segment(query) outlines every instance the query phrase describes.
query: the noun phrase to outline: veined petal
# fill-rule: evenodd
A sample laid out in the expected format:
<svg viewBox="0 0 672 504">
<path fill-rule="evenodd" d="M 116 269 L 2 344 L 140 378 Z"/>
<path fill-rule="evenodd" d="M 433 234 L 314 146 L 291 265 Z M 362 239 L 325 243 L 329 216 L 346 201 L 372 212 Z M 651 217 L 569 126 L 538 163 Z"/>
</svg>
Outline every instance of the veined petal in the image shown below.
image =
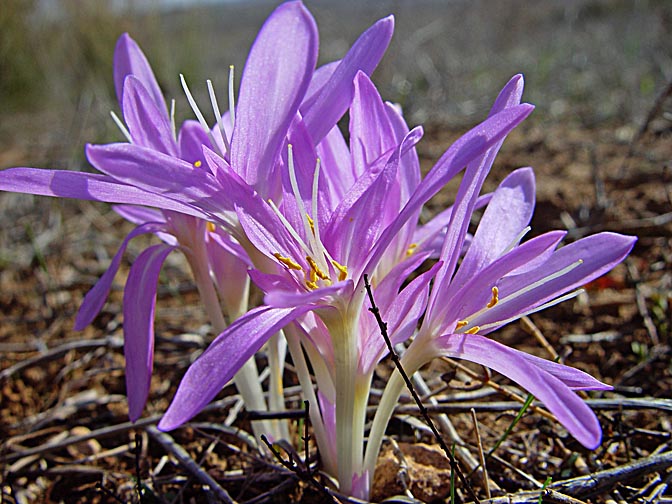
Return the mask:
<svg viewBox="0 0 672 504">
<path fill-rule="evenodd" d="M 443 239 L 436 245 L 436 241 L 442 237 L 442 231 L 445 237 L 445 229 L 449 224 L 454 207 L 450 206 L 436 215 L 424 225 L 416 229 L 412 241 L 418 244 L 418 250 L 433 250 L 438 248 L 437 255 L 440 250 Z M 492 193 L 480 195 L 475 204 L 474 211 L 486 206 L 490 201 L 492 197 Z"/>
<path fill-rule="evenodd" d="M 334 71 L 315 99 L 301 107 L 301 113 L 315 144 L 319 143 L 343 115 L 349 106 L 353 95 L 353 80 L 359 70 L 370 75 L 378 64 L 389 44 L 394 30 L 394 19 L 391 15 L 378 21 L 363 33 L 353 45 Z"/>
<path fill-rule="evenodd" d="M 175 429 L 198 413 L 211 401 L 242 366 L 271 336 L 295 319 L 310 310 L 311 306 L 303 306 L 295 308 L 273 308 L 262 306 L 248 312 L 237 320 L 215 339 L 204 353 L 190 366 L 180 384 L 171 404 L 159 424 L 159 428 L 165 431 Z"/>
<path fill-rule="evenodd" d="M 589 449 L 594 449 L 601 443 L 601 428 L 594 413 L 565 383 L 542 367 L 530 362 L 527 357 L 522 357 L 520 353 L 480 335 L 448 334 L 433 341 L 437 353 L 454 358 L 463 359 L 488 367 L 508 377 L 526 389 L 544 404 L 579 442 Z"/>
<path fill-rule="evenodd" d="M 355 175 L 358 179 L 364 173 L 375 160 L 398 145 L 403 136 L 397 140 L 396 136 L 388 117 L 387 111 L 377 90 L 367 75 L 361 71 L 355 76 L 353 100 L 350 109 L 350 120 L 349 124 L 350 136 L 350 147 Z"/>
<path fill-rule="evenodd" d="M 416 215 L 417 211 L 466 165 L 489 149 L 493 145 L 498 142 L 534 110 L 530 104 L 522 104 L 507 109 L 491 117 L 465 134 L 450 147 L 420 184 L 398 216 L 384 231 L 370 254 L 365 271 L 372 271 L 391 241 L 411 216 Z"/>
<path fill-rule="evenodd" d="M 228 224 L 225 214 L 226 210 L 232 213 L 235 195 L 233 186 L 224 191 L 216 179 L 206 170 L 198 168 L 184 161 L 147 148 L 128 144 L 109 144 L 107 145 L 87 145 L 87 158 L 99 170 L 122 182 L 162 196 L 192 208 L 190 215 L 212 220 L 221 220 L 224 225 Z"/>
<path fill-rule="evenodd" d="M 552 231 L 529 240 L 494 261 L 473 276 L 465 279 L 465 283 L 460 285 L 449 285 L 438 297 L 444 301 L 443 306 L 430 318 L 439 321 L 446 317 L 440 326 L 439 332 L 443 332 L 446 327 L 458 320 L 469 319 L 471 315 L 486 307 L 492 297 L 492 288 L 500 285 L 500 280 L 514 270 L 533 261 L 553 250 L 566 234 L 562 231 Z"/>
<path fill-rule="evenodd" d="M 209 148 L 212 148 L 208 135 L 198 121 L 192 120 L 188 120 L 183 123 L 178 134 L 179 156 L 181 159 L 189 163 L 194 164 L 199 162 L 204 163 L 203 145 Z"/>
<path fill-rule="evenodd" d="M 162 110 L 152 100 L 149 92 L 144 86 L 139 79 L 132 75 L 128 75 L 125 80 L 122 106 L 123 116 L 134 144 L 154 149 L 165 154 L 177 156 L 177 147 L 173 136 L 170 122 L 165 113 L 165 106 Z"/>
<path fill-rule="evenodd" d="M 545 262 L 536 269 L 517 275 L 503 278 L 499 284 L 499 303 L 478 317 L 478 326 L 509 319 L 515 317 L 558 297 L 591 281 L 609 271 L 626 257 L 634 245 L 637 238 L 618 234 L 605 232 L 587 237 L 559 249 Z M 551 275 L 577 264 L 574 268 L 555 278 L 543 281 Z M 522 293 L 507 303 L 506 298 L 518 292 Z M 531 288 L 535 283 L 539 284 Z"/>
<path fill-rule="evenodd" d="M 125 219 L 137 225 L 141 225 L 150 222 L 165 223 L 166 219 L 163 213 L 159 210 L 142 206 L 132 205 L 113 205 L 112 208 L 116 213 Z"/>
<path fill-rule="evenodd" d="M 320 93 L 325 84 L 330 80 L 334 72 L 339 65 L 341 61 L 337 60 L 323 65 L 317 68 L 313 74 L 310 83 L 300 107 L 301 112 L 309 110 L 319 96 Z"/>
<path fill-rule="evenodd" d="M 86 295 L 83 300 L 77 315 L 74 326 L 74 330 L 83 330 L 87 325 L 91 323 L 101 310 L 109 293 L 112 283 L 117 272 L 124 253 L 130 240 L 142 234 L 165 231 L 165 223 L 147 223 L 136 228 L 129 233 L 123 241 L 105 273 L 100 278 L 91 290 Z"/>
<path fill-rule="evenodd" d="M 120 105 L 123 103 L 123 97 L 124 81 L 128 75 L 133 75 L 138 78 L 149 93 L 155 105 L 162 111 L 166 118 L 168 117 L 164 98 L 157 81 L 146 57 L 137 44 L 126 32 L 118 40 L 115 48 L 114 59 L 114 80 L 117 97 Z"/>
<path fill-rule="evenodd" d="M 330 286 L 321 287 L 317 289 L 309 291 L 299 292 L 295 289 L 291 291 L 278 290 L 270 291 L 265 295 L 264 300 L 265 304 L 278 308 L 288 308 L 310 304 L 317 304 L 334 296 L 341 296 L 348 297 L 347 292 L 352 292 L 353 288 L 352 280 L 349 279 L 345 281 L 336 283 Z"/>
<path fill-rule="evenodd" d="M 425 310 L 429 289 L 429 283 L 440 266 L 438 262 L 429 270 L 419 275 L 403 289 L 395 295 L 391 304 L 381 309 L 381 315 L 386 323 L 391 343 L 395 345 L 409 338 L 417 326 L 418 320 Z M 366 317 L 364 323 L 365 328 L 364 337 L 359 340 L 359 369 L 362 374 L 368 373 L 380 360 L 387 352 L 387 348 L 377 323 L 371 313 L 363 311 L 362 316 Z M 375 289 L 374 296 L 386 288 L 381 281 L 380 286 Z"/>
<path fill-rule="evenodd" d="M 134 422 L 140 417 L 144 408 L 149 391 L 153 365 L 154 343 L 154 319 L 157 284 L 161 268 L 167 256 L 175 247 L 163 245 L 155 245 L 142 252 L 134 262 L 130 270 L 124 292 L 123 306 L 124 320 L 124 350 L 126 362 L 126 385 L 130 420 Z"/>
<path fill-rule="evenodd" d="M 531 363 L 553 375 L 573 390 L 612 390 L 614 387 L 601 382 L 585 372 L 574 368 L 525 353 L 514 350 Z"/>
<path fill-rule="evenodd" d="M 70 198 L 115 203 L 153 206 L 179 212 L 198 217 L 204 217 L 203 212 L 187 205 L 116 180 L 105 175 L 65 170 L 54 170 L 20 167 L 7 169 L 0 171 L 0 190 L 46 196 Z"/>
<path fill-rule="evenodd" d="M 316 153 L 321 161 L 323 168 L 320 175 L 326 184 L 328 193 L 329 209 L 331 211 L 343 200 L 350 189 L 355 183 L 355 179 L 350 160 L 350 152 L 348 147 L 338 126 L 334 126 L 316 147 Z"/>
<path fill-rule="evenodd" d="M 529 223 L 532 216 L 535 204 L 535 187 L 534 174 L 531 168 L 524 168 L 515 171 L 508 175 L 496 190 L 482 217 L 468 250 L 462 262 L 451 283 L 451 289 L 458 288 L 489 264 L 499 257 L 521 233 Z"/>
<path fill-rule="evenodd" d="M 280 5 L 271 15 L 261 29 L 252 47 L 242 75 L 234 128 L 231 143 L 231 163 L 234 169 L 250 184 L 255 186 L 266 197 L 264 189 L 268 183 L 268 170 L 272 168 L 289 126 L 297 112 L 309 84 L 317 60 L 318 42 L 317 27 L 311 15 L 300 2 L 289 2 Z"/>
</svg>

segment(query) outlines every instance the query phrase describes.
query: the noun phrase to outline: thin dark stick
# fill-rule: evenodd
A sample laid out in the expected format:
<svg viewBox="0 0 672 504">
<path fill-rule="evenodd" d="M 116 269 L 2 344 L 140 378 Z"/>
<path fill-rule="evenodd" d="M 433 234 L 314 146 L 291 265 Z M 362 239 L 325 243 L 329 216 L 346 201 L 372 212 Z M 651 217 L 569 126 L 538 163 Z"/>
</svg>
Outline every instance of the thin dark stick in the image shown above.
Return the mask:
<svg viewBox="0 0 672 504">
<path fill-rule="evenodd" d="M 142 448 L 142 438 L 140 434 L 136 433 L 134 438 L 135 444 L 134 454 L 135 456 L 136 487 L 136 490 L 140 503 L 145 503 L 144 494 L 142 490 L 140 471 L 140 460 Z"/>
<path fill-rule="evenodd" d="M 108 497 L 110 497 L 120 504 L 124 504 L 124 502 L 115 494 L 107 489 L 103 486 L 102 482 L 98 481 L 97 483 L 96 481 L 96 490 L 97 490 L 102 493 Z"/>
<path fill-rule="evenodd" d="M 325 486 L 321 484 L 315 479 L 310 471 L 307 459 L 306 464 L 307 469 L 302 469 L 296 462 L 291 454 L 289 454 L 289 458 L 285 459 L 271 442 L 267 438 L 263 433 L 261 436 L 262 443 L 263 442 L 273 454 L 276 459 L 286 468 L 296 475 L 299 479 L 312 485 L 333 502 L 337 502 L 335 498 Z"/>
<path fill-rule="evenodd" d="M 455 472 L 467 490 L 471 497 L 476 503 L 480 502 L 471 486 L 461 470 L 455 458 L 441 436 L 433 422 L 426 408 L 417 394 L 408 376 L 402 366 L 398 355 L 395 351 L 392 345 L 387 332 L 387 324 L 383 321 L 379 310 L 375 303 L 372 291 L 367 274 L 363 275 L 366 290 L 371 304 L 369 310 L 375 317 L 392 359 L 398 371 L 402 377 L 408 389 L 419 408 L 423 417 L 446 456 L 451 466 L 451 470 Z"/>
</svg>

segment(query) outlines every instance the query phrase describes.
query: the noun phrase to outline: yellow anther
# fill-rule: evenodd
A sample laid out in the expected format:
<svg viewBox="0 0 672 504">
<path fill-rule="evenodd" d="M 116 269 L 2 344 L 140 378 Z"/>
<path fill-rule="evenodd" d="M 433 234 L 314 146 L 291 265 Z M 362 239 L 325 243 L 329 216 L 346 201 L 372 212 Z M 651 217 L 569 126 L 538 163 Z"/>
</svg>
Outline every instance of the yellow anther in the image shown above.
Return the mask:
<svg viewBox="0 0 672 504">
<path fill-rule="evenodd" d="M 493 307 L 498 303 L 499 299 L 499 292 L 498 287 L 494 286 L 492 288 L 492 296 L 491 300 L 487 303 L 486 307 L 488 308 L 492 308 Z"/>
<path fill-rule="evenodd" d="M 309 224 L 311 230 L 314 235 L 315 233 L 314 220 L 307 214 L 306 213 L 306 217 Z"/>
<path fill-rule="evenodd" d="M 209 232 L 213 232 L 217 229 L 216 228 L 215 224 L 211 222 L 207 222 L 206 225 L 206 230 Z"/>
<path fill-rule="evenodd" d="M 314 290 L 318 289 L 318 286 L 316 282 L 313 282 L 306 280 L 305 284 L 309 289 Z"/>
<path fill-rule="evenodd" d="M 406 256 L 409 257 L 415 252 L 415 250 L 418 246 L 418 244 L 416 243 L 411 243 L 408 247 L 406 252 Z"/>
<path fill-rule="evenodd" d="M 290 269 L 297 270 L 302 270 L 301 266 L 290 258 L 282 256 L 282 255 L 276 252 L 273 255 L 277 260 L 288 268 Z"/>
<path fill-rule="evenodd" d="M 479 326 L 475 326 L 465 331 L 465 334 L 477 334 L 480 329 L 480 327 Z"/>
<path fill-rule="evenodd" d="M 347 266 L 342 265 L 333 259 L 332 261 L 331 261 L 335 268 L 339 271 L 339 275 L 338 277 L 339 281 L 342 281 L 346 279 L 348 273 Z"/>
<path fill-rule="evenodd" d="M 199 160 L 197 160 L 197 161 L 193 163 L 194 167 L 199 168 L 202 166 L 202 162 Z"/>
<path fill-rule="evenodd" d="M 456 330 L 466 326 L 469 324 L 469 321 L 465 320 L 461 320 L 456 323 Z"/>
<path fill-rule="evenodd" d="M 317 276 L 318 277 L 323 280 L 329 280 L 329 276 L 321 270 L 319 268 L 317 264 L 314 259 L 309 256 L 306 256 L 306 259 L 309 264 L 311 268 L 311 273 L 314 271 Z"/>
</svg>

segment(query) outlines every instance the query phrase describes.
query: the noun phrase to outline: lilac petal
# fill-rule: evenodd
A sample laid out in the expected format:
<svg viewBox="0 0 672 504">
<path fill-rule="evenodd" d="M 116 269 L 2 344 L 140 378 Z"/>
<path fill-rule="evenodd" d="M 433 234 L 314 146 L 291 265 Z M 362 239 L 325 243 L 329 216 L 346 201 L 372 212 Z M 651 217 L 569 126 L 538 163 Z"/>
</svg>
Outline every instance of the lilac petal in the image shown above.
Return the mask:
<svg viewBox="0 0 672 504">
<path fill-rule="evenodd" d="M 112 208 L 116 213 L 125 219 L 139 226 L 151 222 L 165 224 L 168 230 L 167 221 L 165 215 L 162 211 L 140 206 L 130 205 L 114 205 Z M 169 232 L 155 232 L 156 236 L 169 245 L 176 246 L 179 244 L 177 238 Z"/>
<path fill-rule="evenodd" d="M 159 423 L 159 429 L 166 431 L 175 429 L 198 413 L 211 401 L 242 366 L 271 336 L 295 319 L 310 310 L 311 306 L 303 306 L 296 308 L 272 308 L 264 306 L 251 310 L 237 320 L 215 339 L 204 353 L 190 366 L 180 384 L 173 400 L 167 411 Z"/>
<path fill-rule="evenodd" d="M 248 270 L 248 274 L 253 283 L 264 293 L 276 291 L 295 292 L 298 284 L 293 277 L 285 274 L 280 275 L 265 273 L 255 269 Z"/>
<path fill-rule="evenodd" d="M 232 211 L 236 195 L 235 189 L 239 187 L 233 185 L 223 192 L 219 182 L 206 170 L 194 166 L 179 159 L 143 147 L 127 144 L 110 144 L 106 145 L 87 145 L 87 158 L 99 170 L 122 182 L 139 188 L 148 192 L 154 192 L 162 196 L 192 208 L 188 214 L 207 219 L 227 220 L 222 216 L 225 211 Z"/>
<path fill-rule="evenodd" d="M 270 258 L 278 253 L 295 261 L 307 267 L 307 263 L 303 260 L 305 253 L 272 209 L 256 193 L 247 203 L 243 202 L 236 209 L 238 220 L 248 240 L 263 254 Z"/>
<path fill-rule="evenodd" d="M 329 211 L 328 191 L 326 187 L 326 181 L 323 175 L 325 170 L 320 169 L 320 176 L 318 180 L 317 215 L 312 215 L 312 194 L 314 177 L 317 161 L 317 156 L 309 134 L 301 120 L 295 120 L 288 136 L 288 142 L 292 147 L 292 154 L 295 178 L 299 194 L 303 203 L 304 209 L 311 217 L 319 223 L 320 229 L 325 226 Z M 289 150 L 283 150 L 281 156 L 283 163 L 281 179 L 282 179 L 283 199 L 282 204 L 283 214 L 287 219 L 301 235 L 305 242 L 309 240 L 303 233 L 305 215 L 301 214 L 291 182 L 288 166 Z"/>
<path fill-rule="evenodd" d="M 349 148 L 338 126 L 335 126 L 323 139 L 316 147 L 316 153 L 322 164 L 321 177 L 325 182 L 328 194 L 329 210 L 332 211 L 339 202 L 343 200 L 350 189 L 355 183 L 355 177 L 351 165 Z"/>
<path fill-rule="evenodd" d="M 526 389 L 544 404 L 579 442 L 587 448 L 594 449 L 601 443 L 601 427 L 594 413 L 565 383 L 542 367 L 536 365 L 518 352 L 480 335 L 448 334 L 433 341 L 437 354 L 470 361 L 490 368 L 506 376 Z"/>
<path fill-rule="evenodd" d="M 339 296 L 346 297 L 348 292 L 352 292 L 353 288 L 352 280 L 349 279 L 342 282 L 338 282 L 330 286 L 321 287 L 317 289 L 308 291 L 298 291 L 295 289 L 292 291 L 278 290 L 270 291 L 265 295 L 264 300 L 265 304 L 277 308 L 287 308 L 310 304 L 317 304 L 335 296 Z"/>
<path fill-rule="evenodd" d="M 163 213 L 159 210 L 154 209 L 141 206 L 131 205 L 113 205 L 112 208 L 116 213 L 125 219 L 137 225 L 145 224 L 149 222 L 158 222 L 165 223 L 166 219 Z"/>
<path fill-rule="evenodd" d="M 481 155 L 500 140 L 531 113 L 533 106 L 526 104 L 522 104 L 503 111 L 491 117 L 465 134 L 452 145 L 418 186 L 408 202 L 393 223 L 388 226 L 381 236 L 369 257 L 367 267 L 363 270 L 368 271 L 373 269 L 389 244 L 406 222 L 433 196 L 467 164 Z"/>
<path fill-rule="evenodd" d="M 585 372 L 571 367 L 528 354 L 523 352 L 519 352 L 521 356 L 536 366 L 541 368 L 559 379 L 566 385 L 573 390 L 612 390 L 614 387 L 601 382 Z"/>
<path fill-rule="evenodd" d="M 395 345 L 409 338 L 416 328 L 420 317 L 424 313 L 429 290 L 429 283 L 440 266 L 439 262 L 434 267 L 418 276 L 402 290 L 396 294 L 391 304 L 384 309 L 381 307 L 381 314 L 387 325 L 391 343 Z M 365 337 L 359 340 L 359 363 L 358 368 L 361 373 L 365 374 L 372 370 L 387 352 L 387 346 L 380 333 L 379 327 L 371 313 L 366 312 L 362 315 L 367 318 Z M 374 293 L 374 300 L 378 303 L 376 294 L 384 290 L 383 281 Z"/>
<path fill-rule="evenodd" d="M 70 198 L 116 203 L 154 206 L 195 216 L 205 216 L 200 210 L 191 207 L 164 197 L 115 180 L 109 176 L 89 173 L 64 170 L 52 170 L 32 168 L 11 168 L 0 171 L 0 190 L 46 196 Z"/>
<path fill-rule="evenodd" d="M 340 59 L 323 65 L 317 68 L 314 72 L 300 108 L 301 111 L 306 111 L 310 109 L 321 92 L 323 87 L 331 78 L 334 72 L 340 64 Z"/>
<path fill-rule="evenodd" d="M 331 250 L 339 260 L 344 262 L 351 271 L 351 278 L 358 278 L 365 271 L 373 271 L 363 269 L 365 259 L 377 240 L 382 225 L 387 224 L 384 220 L 389 189 L 395 180 L 399 160 L 408 150 L 413 148 L 421 138 L 423 132 L 421 128 L 413 128 L 402 141 L 378 175 L 376 176 L 374 167 L 361 179 L 375 175 L 375 180 L 360 194 L 353 190 L 349 192 L 347 197 L 332 214 L 330 225 L 326 231 L 324 242 L 327 247 L 332 246 Z M 377 209 L 373 213 L 370 209 Z"/>
<path fill-rule="evenodd" d="M 75 320 L 74 330 L 82 330 L 93 321 L 102 308 L 109 293 L 112 283 L 120 265 L 121 260 L 130 240 L 142 234 L 165 231 L 165 223 L 147 223 L 136 228 L 129 233 L 123 241 L 105 273 L 100 278 L 91 290 L 85 295 Z"/>
<path fill-rule="evenodd" d="M 183 123 L 180 129 L 178 137 L 179 157 L 186 162 L 193 164 L 199 161 L 204 163 L 203 145 L 211 147 L 210 141 L 208 135 L 198 121 L 192 120 L 188 120 Z"/>
<path fill-rule="evenodd" d="M 353 80 L 359 70 L 370 75 L 378 64 L 389 44 L 394 30 L 394 19 L 391 15 L 378 21 L 361 35 L 334 71 L 330 79 L 322 88 L 318 96 L 304 107 L 301 108 L 301 113 L 315 144 L 319 143 L 344 114 L 349 107 L 353 94 Z"/>
<path fill-rule="evenodd" d="M 358 179 L 375 160 L 398 145 L 405 133 L 398 141 L 388 117 L 387 111 L 377 90 L 367 75 L 360 71 L 356 76 L 354 82 L 354 95 L 350 110 L 350 146 L 355 174 Z"/>
<path fill-rule="evenodd" d="M 177 156 L 177 148 L 169 118 L 165 115 L 165 108 L 159 108 L 152 100 L 149 92 L 136 76 L 128 75 L 124 83 L 124 90 L 122 107 L 123 115 L 133 142 L 137 145 L 154 149 L 165 154 Z"/>
<path fill-rule="evenodd" d="M 394 301 L 403 284 L 407 281 L 409 277 L 429 257 L 429 253 L 414 253 L 403 261 L 397 263 L 383 278 L 376 287 L 376 295 L 375 302 L 382 311 L 386 310 Z"/>
<path fill-rule="evenodd" d="M 421 175 L 419 159 L 416 150 L 412 149 L 401 159 L 398 176 L 400 182 L 402 202 L 405 204 L 421 180 Z M 395 137 L 399 142 L 410 131 L 400 110 L 393 104 L 386 102 L 385 104 L 388 118 L 395 133 Z"/>
<path fill-rule="evenodd" d="M 503 137 L 485 151 L 481 156 L 470 162 L 467 166 L 464 177 L 460 185 L 440 256 L 444 261 L 444 266 L 434 281 L 439 285 L 450 282 L 463 249 L 470 219 L 483 183 L 503 142 Z M 489 118 L 493 118 L 519 106 L 522 93 L 522 78 L 513 77 L 500 93 L 489 114 Z M 439 288 L 433 291 L 428 310 L 430 312 L 434 309 L 436 298 L 433 294 L 443 289 Z"/>
<path fill-rule="evenodd" d="M 489 113 L 489 117 L 508 108 L 513 107 L 521 103 L 524 86 L 524 79 L 522 74 L 516 74 L 510 79 L 500 92 Z"/>
<path fill-rule="evenodd" d="M 492 286 L 500 286 L 500 280 L 506 275 L 520 267 L 531 262 L 553 250 L 566 234 L 562 231 L 552 231 L 529 240 L 493 262 L 472 277 L 465 278 L 463 284 L 452 284 L 438 296 L 443 301 L 443 306 L 437 313 L 432 315 L 432 319 L 441 320 L 444 314 L 450 313 L 450 316 L 441 327 L 446 327 L 458 320 L 468 319 L 470 315 L 482 309 L 492 300 Z"/>
<path fill-rule="evenodd" d="M 251 185 L 261 184 L 261 193 L 269 181 L 267 172 L 273 166 L 283 140 L 307 89 L 317 60 L 318 40 L 316 24 L 310 13 L 300 2 L 289 2 L 280 5 L 271 15 L 261 29 L 252 47 L 242 75 L 239 96 L 236 108 L 236 118 L 231 143 L 231 165 Z"/>
<path fill-rule="evenodd" d="M 157 81 L 147 59 L 135 41 L 125 32 L 118 40 L 115 48 L 114 59 L 114 78 L 116 93 L 120 106 L 123 102 L 123 97 L 124 81 L 128 75 L 133 75 L 138 78 L 149 93 L 153 102 L 163 113 L 167 117 L 167 112 L 164 98 Z"/>
<path fill-rule="evenodd" d="M 453 206 L 447 208 L 435 216 L 421 227 L 417 228 L 413 236 L 413 242 L 418 244 L 418 250 L 424 250 L 427 246 L 431 249 L 435 248 L 434 244 L 437 239 L 449 224 L 452 214 Z M 490 201 L 492 197 L 492 192 L 478 197 L 473 210 L 477 210 L 486 206 Z M 443 241 L 443 239 L 438 245 L 439 250 Z"/>
<path fill-rule="evenodd" d="M 535 190 L 534 175 L 531 168 L 523 168 L 515 171 L 508 175 L 495 192 L 479 224 L 470 246 L 452 282 L 452 286 L 460 286 L 501 255 L 521 233 L 529 223 L 533 213 L 535 202 Z"/>
<path fill-rule="evenodd" d="M 123 304 L 124 322 L 124 350 L 126 361 L 126 384 L 129 409 L 129 417 L 132 422 L 136 421 L 141 415 L 145 405 L 149 391 L 153 365 L 154 333 L 154 319 L 157 284 L 161 268 L 167 256 L 175 247 L 163 245 L 155 245 L 143 251 L 134 262 L 130 270 L 124 292 Z"/>
<path fill-rule="evenodd" d="M 574 264 L 579 260 L 584 261 L 570 271 L 559 277 L 542 283 L 508 302 L 501 302 L 490 309 L 482 316 L 478 318 L 478 325 L 506 320 L 524 313 L 542 304 L 591 281 L 609 271 L 626 257 L 634 245 L 636 238 L 634 237 L 605 232 L 590 236 L 563 247 L 553 254 L 550 259 L 534 270 L 519 275 L 503 278 L 499 284 L 499 296 L 501 301 L 505 301 L 506 297 L 524 289 L 550 275 Z"/>
</svg>

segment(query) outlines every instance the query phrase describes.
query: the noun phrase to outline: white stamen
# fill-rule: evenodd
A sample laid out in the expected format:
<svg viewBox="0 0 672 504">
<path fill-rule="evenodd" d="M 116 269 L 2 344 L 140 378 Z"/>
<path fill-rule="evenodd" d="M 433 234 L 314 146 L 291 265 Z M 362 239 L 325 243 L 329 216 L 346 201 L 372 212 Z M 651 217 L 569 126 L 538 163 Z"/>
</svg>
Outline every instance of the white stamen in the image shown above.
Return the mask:
<svg viewBox="0 0 672 504">
<path fill-rule="evenodd" d="M 110 111 L 112 118 L 122 133 L 128 141 L 129 143 L 133 143 L 132 140 L 130 133 L 121 120 L 116 114 L 114 111 Z"/>
<path fill-rule="evenodd" d="M 201 125 L 203 129 L 207 134 L 213 147 L 219 151 L 218 153 L 223 156 L 221 150 L 212 133 L 208 124 L 195 101 L 188 87 L 185 79 L 183 75 L 184 74 L 180 74 L 180 81 L 188 101 L 197 119 Z"/>
<path fill-rule="evenodd" d="M 307 255 L 311 255 L 311 250 L 305 243 L 298 233 L 289 222 L 282 214 L 275 204 L 272 200 L 268 200 L 268 204 L 281 221 L 288 231 L 296 241 L 298 245 L 302 248 Z"/>
<path fill-rule="evenodd" d="M 309 222 L 307 218 L 307 213 L 297 182 L 293 157 L 293 148 L 291 144 L 288 147 L 288 168 L 290 181 L 292 189 L 299 211 L 304 227 L 305 234 L 311 245 L 314 245 L 314 239 Z"/>
<path fill-rule="evenodd" d="M 485 324 L 480 326 L 480 332 L 487 329 L 504 325 L 529 315 L 543 310 L 556 305 L 573 298 L 584 292 L 584 289 L 579 289 L 554 299 L 535 308 L 529 310 L 521 314 L 503 320 Z"/>
<path fill-rule="evenodd" d="M 232 130 L 235 124 L 235 104 L 234 81 L 234 65 L 230 65 L 229 74 L 229 85 L 228 89 L 229 95 L 229 110 Z"/>
<path fill-rule="evenodd" d="M 209 95 L 219 132 L 226 151 L 229 152 L 230 148 L 229 142 L 225 131 L 224 126 L 221 120 L 221 115 L 220 111 L 214 90 L 212 82 L 209 78 L 206 82 L 207 84 Z"/>
<path fill-rule="evenodd" d="M 318 213 L 318 199 L 319 177 L 321 166 L 321 160 L 317 158 L 313 179 L 311 201 L 311 207 L 313 223 L 315 242 L 320 252 L 326 256 L 329 261 L 333 262 L 335 261 L 323 245 L 321 241 L 319 224 Z"/>
<path fill-rule="evenodd" d="M 173 138 L 177 143 L 176 123 L 175 118 L 176 107 L 176 103 L 175 99 L 171 99 L 170 116 L 171 126 L 171 130 Z"/>
<path fill-rule="evenodd" d="M 532 227 L 528 226 L 522 230 L 519 234 L 504 250 L 501 255 L 503 255 L 511 251 L 522 239 L 531 229 L 531 228 Z"/>
<path fill-rule="evenodd" d="M 499 299 L 497 306 L 501 306 L 547 283 L 548 282 L 563 276 L 582 264 L 583 260 L 580 259 L 575 262 L 562 269 L 535 282 L 526 286 L 519 290 L 504 297 Z M 477 318 L 490 309 L 487 306 L 473 314 L 464 318 L 470 321 L 469 325 L 464 327 L 465 331 L 478 324 Z M 481 326 L 482 328 L 486 326 Z"/>
</svg>

